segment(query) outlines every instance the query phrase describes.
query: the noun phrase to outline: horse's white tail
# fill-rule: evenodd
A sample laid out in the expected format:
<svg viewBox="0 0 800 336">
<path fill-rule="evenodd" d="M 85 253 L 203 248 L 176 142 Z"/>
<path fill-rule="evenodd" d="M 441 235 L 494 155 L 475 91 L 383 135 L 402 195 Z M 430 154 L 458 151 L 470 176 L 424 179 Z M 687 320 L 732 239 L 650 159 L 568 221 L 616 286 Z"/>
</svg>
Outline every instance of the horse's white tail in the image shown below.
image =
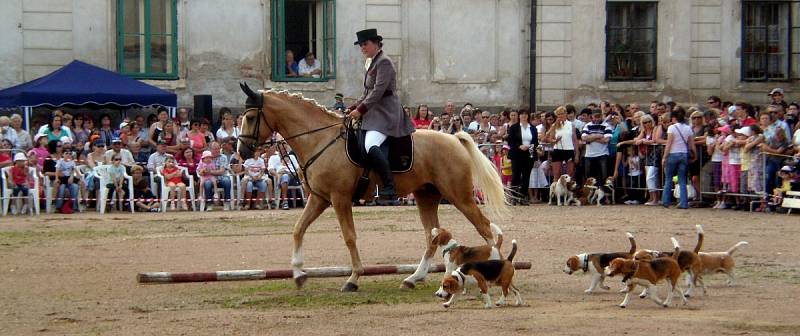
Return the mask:
<svg viewBox="0 0 800 336">
<path fill-rule="evenodd" d="M 456 137 L 469 154 L 471 163 L 470 166 L 474 185 L 483 192 L 487 208 L 491 213 L 499 219 L 510 213 L 506 201 L 505 189 L 501 179 L 493 163 L 480 151 L 470 135 L 462 131 L 455 134 Z"/>
</svg>

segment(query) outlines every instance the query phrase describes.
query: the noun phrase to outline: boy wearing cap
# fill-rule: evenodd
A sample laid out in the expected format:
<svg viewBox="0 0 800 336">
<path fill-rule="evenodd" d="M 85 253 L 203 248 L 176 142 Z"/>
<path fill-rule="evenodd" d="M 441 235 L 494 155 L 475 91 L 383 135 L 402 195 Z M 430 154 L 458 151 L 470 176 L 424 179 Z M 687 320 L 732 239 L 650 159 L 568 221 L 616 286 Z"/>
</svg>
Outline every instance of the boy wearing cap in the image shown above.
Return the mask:
<svg viewBox="0 0 800 336">
<path fill-rule="evenodd" d="M 781 105 L 784 109 L 788 108 L 788 104 L 784 101 L 784 90 L 781 88 L 773 88 L 768 94 L 768 95 L 771 99 L 771 104 L 776 105 Z"/>
<path fill-rule="evenodd" d="M 131 166 L 135 165 L 135 161 L 131 152 L 127 149 L 123 148 L 121 139 L 117 138 L 113 138 L 112 143 L 112 148 L 106 151 L 105 156 L 107 162 L 112 162 L 112 157 L 115 155 L 119 155 L 121 159 L 121 164 L 129 171 Z"/>
<path fill-rule="evenodd" d="M 27 157 L 22 153 L 17 153 L 14 157 L 14 163 L 11 169 L 11 181 L 7 181 L 12 190 L 12 197 L 16 197 L 16 204 L 11 206 L 11 211 L 12 215 L 18 214 L 17 213 L 16 209 L 22 209 L 18 212 L 23 215 L 27 210 L 29 206 L 28 201 L 29 188 L 28 187 L 31 177 L 29 173 Z M 19 204 L 24 197 L 24 204 L 20 208 Z"/>
<path fill-rule="evenodd" d="M 339 93 L 335 93 L 335 103 L 332 108 L 334 111 L 343 112 L 345 111 L 347 107 L 346 106 L 343 102 L 343 94 Z"/>
</svg>

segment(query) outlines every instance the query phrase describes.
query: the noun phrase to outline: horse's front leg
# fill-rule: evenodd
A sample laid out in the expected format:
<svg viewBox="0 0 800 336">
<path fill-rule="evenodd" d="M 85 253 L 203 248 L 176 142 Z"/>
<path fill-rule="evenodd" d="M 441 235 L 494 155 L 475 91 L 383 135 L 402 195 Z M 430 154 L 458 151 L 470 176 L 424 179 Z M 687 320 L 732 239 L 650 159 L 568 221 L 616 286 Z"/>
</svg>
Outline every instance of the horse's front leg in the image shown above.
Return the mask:
<svg viewBox="0 0 800 336">
<path fill-rule="evenodd" d="M 295 224 L 293 232 L 294 245 L 292 261 L 293 278 L 298 289 L 301 288 L 307 279 L 306 273 L 302 270 L 304 261 L 302 246 L 305 233 L 310 224 L 319 217 L 319 215 L 331 204 L 317 196 L 313 194 L 309 196 L 308 201 L 301 216 Z"/>
<path fill-rule="evenodd" d="M 341 231 L 345 241 L 346 246 L 350 252 L 351 258 L 352 271 L 351 275 L 341 290 L 344 292 L 354 292 L 358 290 L 358 280 L 360 276 L 364 271 L 360 258 L 356 243 L 356 234 L 352 214 L 352 203 L 346 196 L 339 200 L 333 200 L 334 206 Z"/>
<path fill-rule="evenodd" d="M 402 288 L 414 288 L 416 283 L 424 280 L 429 270 L 429 266 L 438 246 L 432 243 L 431 230 L 439 227 L 438 216 L 438 206 L 442 196 L 436 192 L 418 191 L 414 193 L 418 208 L 426 239 L 426 249 L 416 270 L 413 274 L 406 278 L 401 285 Z"/>
</svg>

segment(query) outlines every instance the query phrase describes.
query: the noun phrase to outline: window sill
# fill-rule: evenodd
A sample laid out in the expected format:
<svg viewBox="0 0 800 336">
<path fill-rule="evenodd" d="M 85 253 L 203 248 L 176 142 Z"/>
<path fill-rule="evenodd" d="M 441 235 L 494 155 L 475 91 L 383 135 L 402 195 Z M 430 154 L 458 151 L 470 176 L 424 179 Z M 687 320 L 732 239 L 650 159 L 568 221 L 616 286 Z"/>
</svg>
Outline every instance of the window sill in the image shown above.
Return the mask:
<svg viewBox="0 0 800 336">
<path fill-rule="evenodd" d="M 606 80 L 603 84 L 598 87 L 598 89 L 614 92 L 617 91 L 631 91 L 635 92 L 640 91 L 650 91 L 659 90 L 656 80 L 618 81 L 612 81 Z"/>
<path fill-rule="evenodd" d="M 141 79 L 139 80 L 147 84 L 152 85 L 161 89 L 168 90 L 186 89 L 186 81 L 182 78 L 173 80 L 153 79 Z"/>
<path fill-rule="evenodd" d="M 320 92 L 335 90 L 336 86 L 335 79 L 318 79 L 314 81 L 265 81 L 265 87 L 280 90 L 299 91 Z"/>
</svg>

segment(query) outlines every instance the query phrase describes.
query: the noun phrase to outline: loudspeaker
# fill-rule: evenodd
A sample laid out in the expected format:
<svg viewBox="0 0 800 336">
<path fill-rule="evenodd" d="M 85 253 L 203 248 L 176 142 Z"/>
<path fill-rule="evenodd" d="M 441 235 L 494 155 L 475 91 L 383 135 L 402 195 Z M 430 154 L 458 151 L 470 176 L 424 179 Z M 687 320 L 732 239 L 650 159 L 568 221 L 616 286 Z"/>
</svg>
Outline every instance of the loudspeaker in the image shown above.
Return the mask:
<svg viewBox="0 0 800 336">
<path fill-rule="evenodd" d="M 218 127 L 218 118 L 215 114 L 212 103 L 212 95 L 194 95 L 194 107 L 192 117 L 194 119 L 199 119 L 206 118 L 211 122 L 210 129 L 213 133 Z"/>
</svg>

